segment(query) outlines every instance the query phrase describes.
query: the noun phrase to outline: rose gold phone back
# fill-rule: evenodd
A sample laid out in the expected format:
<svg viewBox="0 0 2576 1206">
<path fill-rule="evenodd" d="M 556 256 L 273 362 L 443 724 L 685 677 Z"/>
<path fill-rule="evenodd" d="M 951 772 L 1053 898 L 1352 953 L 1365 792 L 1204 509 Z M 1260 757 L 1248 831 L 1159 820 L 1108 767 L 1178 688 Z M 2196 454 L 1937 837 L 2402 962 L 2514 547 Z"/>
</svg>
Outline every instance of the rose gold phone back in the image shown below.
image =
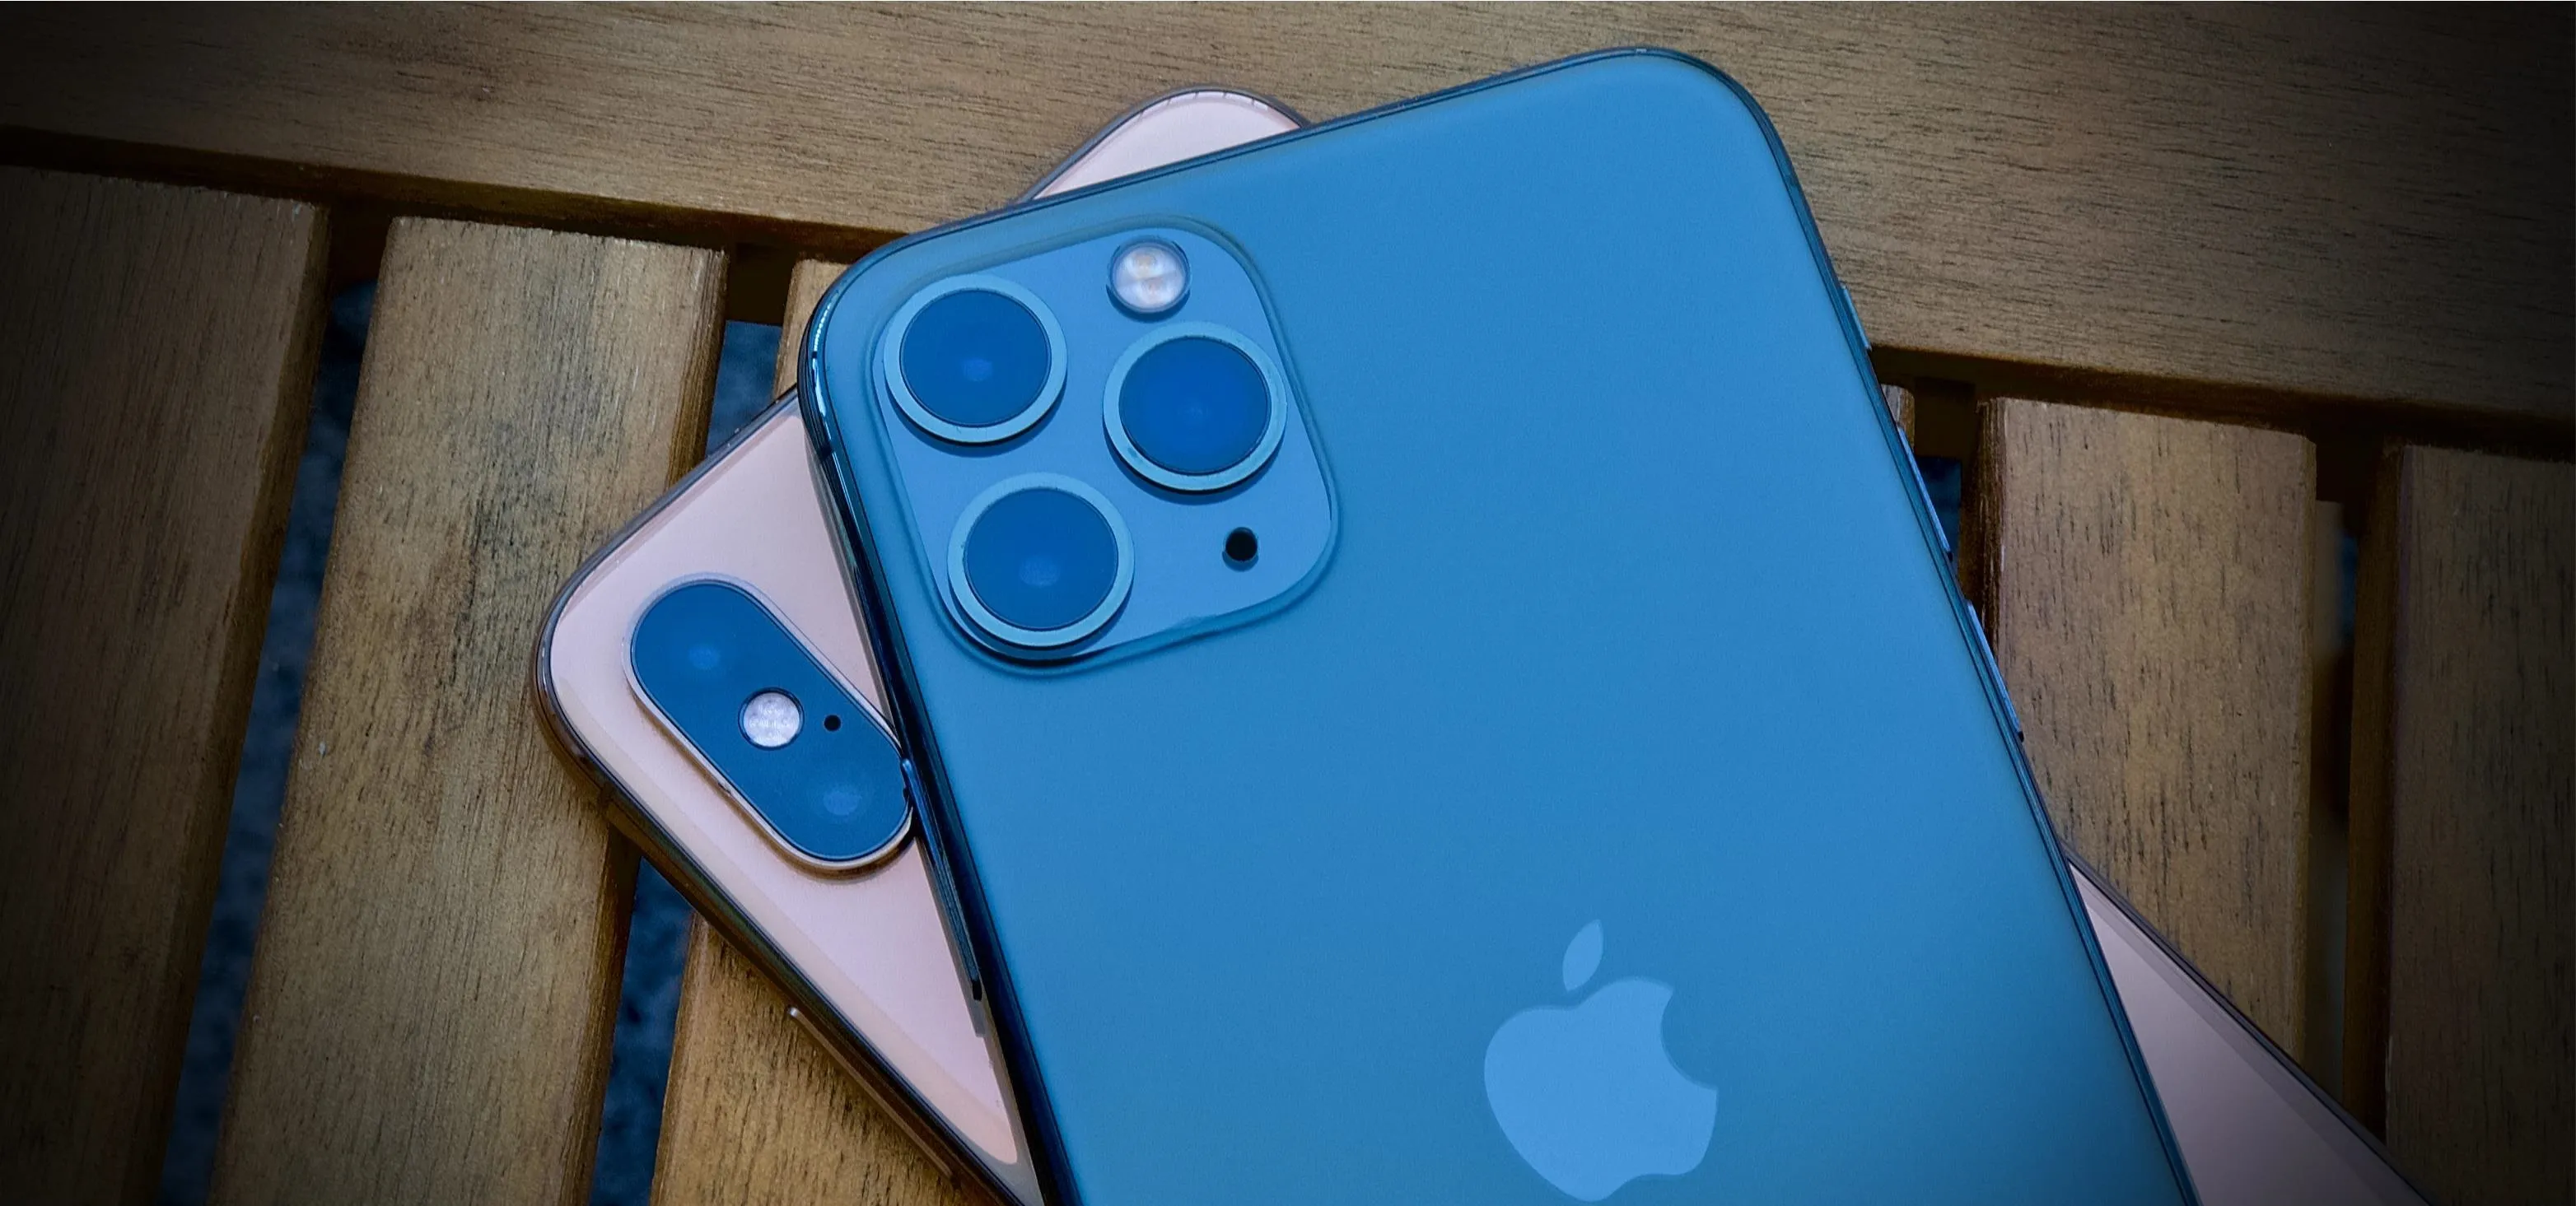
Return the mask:
<svg viewBox="0 0 2576 1206">
<path fill-rule="evenodd" d="M 793 862 L 650 713 L 631 681 L 628 641 L 645 606 L 679 581 L 716 575 L 751 587 L 868 706 L 884 714 L 881 688 L 853 607 L 809 464 L 801 418 L 793 405 L 771 410 L 751 433 L 660 507 L 590 571 L 560 608 L 547 658 L 556 704 L 571 735 L 624 794 L 840 1013 L 844 1022 L 959 1133 L 1001 1166 L 1019 1165 L 1021 1151 L 991 1051 L 973 1021 L 918 845 L 908 842 L 887 861 L 858 873 L 824 874 Z"/>
<path fill-rule="evenodd" d="M 2422 1206 L 2424 1200 L 2391 1166 L 2362 1130 L 2347 1120 L 2238 1014 L 2102 889 L 2081 863 L 2071 863 L 2091 923 L 2203 1206 Z"/>
</svg>

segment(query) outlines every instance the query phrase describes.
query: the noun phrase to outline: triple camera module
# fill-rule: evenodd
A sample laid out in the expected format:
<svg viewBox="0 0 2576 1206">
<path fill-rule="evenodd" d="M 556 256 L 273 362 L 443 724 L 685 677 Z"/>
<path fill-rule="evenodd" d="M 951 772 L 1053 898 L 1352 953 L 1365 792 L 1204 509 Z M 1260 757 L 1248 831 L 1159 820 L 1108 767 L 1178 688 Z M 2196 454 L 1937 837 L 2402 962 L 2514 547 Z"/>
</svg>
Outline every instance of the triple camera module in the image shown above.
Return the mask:
<svg viewBox="0 0 2576 1206">
<path fill-rule="evenodd" d="M 925 548 L 945 551 L 936 570 L 959 626 L 988 650 L 1024 660 L 1063 660 L 1239 612 L 1291 590 L 1320 563 L 1332 523 L 1324 482 L 1254 281 L 1237 258 L 1210 238 L 1179 230 L 1135 232 L 1075 244 L 921 287 L 895 311 L 879 339 L 876 370 L 883 398 L 916 438 L 895 449 Z"/>
</svg>

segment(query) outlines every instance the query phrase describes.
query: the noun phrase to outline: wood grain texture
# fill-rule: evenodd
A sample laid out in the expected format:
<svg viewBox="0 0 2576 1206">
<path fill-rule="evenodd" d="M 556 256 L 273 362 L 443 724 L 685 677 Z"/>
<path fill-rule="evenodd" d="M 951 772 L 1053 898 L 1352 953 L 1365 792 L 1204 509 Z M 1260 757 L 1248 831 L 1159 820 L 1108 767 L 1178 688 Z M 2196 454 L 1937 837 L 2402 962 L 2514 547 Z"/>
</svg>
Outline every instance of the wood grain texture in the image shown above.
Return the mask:
<svg viewBox="0 0 2576 1206">
<path fill-rule="evenodd" d="M 788 1001 L 758 968 L 701 919 L 693 919 L 682 979 L 653 1194 L 658 1203 L 799 1203 L 826 1201 L 872 1206 L 968 1200 L 860 1084 L 788 1013 Z M 800 260 L 791 274 L 776 377 L 782 391 L 795 382 L 794 348 L 817 300 L 847 264 Z"/>
<path fill-rule="evenodd" d="M 2407 447 L 2387 459 L 2380 487 L 2393 497 L 2393 540 L 2372 547 L 2395 558 L 2383 571 L 2387 602 L 2357 639 L 2384 649 L 2381 703 L 2355 712 L 2384 731 L 2356 734 L 2356 820 L 2365 808 L 2384 814 L 2386 842 L 2385 1135 L 2395 1160 L 2437 1200 L 2450 1203 L 2564 1203 L 2576 1199 L 2576 885 L 2576 614 L 2576 466 Z"/>
<path fill-rule="evenodd" d="M 79 10 L 13 11 L 0 60 L 0 117 L 28 154 L 101 155 L 285 187 L 574 220 L 649 223 L 842 251 L 999 203 L 1136 100 L 1177 85 L 1219 82 L 1274 94 L 1319 119 L 1600 46 L 1653 43 L 1698 53 L 1732 73 L 1767 107 L 1797 165 L 1827 241 L 1879 344 L 1918 353 L 2373 400 L 2447 414 L 2534 421 L 2560 442 L 2571 425 L 2570 16 L 2562 6 L 2474 16 L 2432 10 L 2277 8 L 1479 7 L 885 8 L 312 7 L 167 11 L 113 22 Z"/>
<path fill-rule="evenodd" d="M 1881 386 L 1883 399 L 1899 429 L 1905 433 L 1909 441 L 1913 439 L 1915 431 L 1915 400 L 1911 390 L 1891 385 Z"/>
<path fill-rule="evenodd" d="M 158 1176 L 296 457 L 302 437 L 322 311 L 323 214 L 302 204 L 88 177 L 0 169 L 0 919 L 0 1185 L 15 1200 L 65 1203 L 150 1201 Z"/>
<path fill-rule="evenodd" d="M 721 318 L 722 256 L 711 252 L 534 230 L 403 219 L 390 232 L 361 380 L 303 708 L 217 1163 L 214 1199 L 225 1202 L 580 1202 L 587 1194 L 636 854 L 610 831 L 592 783 L 552 748 L 529 703 L 528 659 L 547 604 L 582 558 L 696 460 L 704 436 Z"/>
<path fill-rule="evenodd" d="M 2299 435 L 2003 398 L 1986 403 L 1974 529 L 1964 558 L 1980 563 L 1976 595 L 2025 730 L 2028 753 L 2061 838 L 2100 871 L 2285 1050 L 2303 1051 L 2307 828 L 2311 741 L 2309 619 L 2314 451 Z"/>
<path fill-rule="evenodd" d="M 800 1024 L 788 1017 L 786 1000 L 759 969 L 700 919 L 692 919 L 653 1193 L 657 1204 L 846 1202 L 852 1206 L 925 1206 L 985 1201 L 967 1196 Z"/>
<path fill-rule="evenodd" d="M 849 266 L 849 261 L 808 259 L 798 261 L 791 271 L 774 378 L 774 389 L 783 391 L 797 384 L 797 360 L 806 329 L 807 320 L 825 292 Z"/>
</svg>

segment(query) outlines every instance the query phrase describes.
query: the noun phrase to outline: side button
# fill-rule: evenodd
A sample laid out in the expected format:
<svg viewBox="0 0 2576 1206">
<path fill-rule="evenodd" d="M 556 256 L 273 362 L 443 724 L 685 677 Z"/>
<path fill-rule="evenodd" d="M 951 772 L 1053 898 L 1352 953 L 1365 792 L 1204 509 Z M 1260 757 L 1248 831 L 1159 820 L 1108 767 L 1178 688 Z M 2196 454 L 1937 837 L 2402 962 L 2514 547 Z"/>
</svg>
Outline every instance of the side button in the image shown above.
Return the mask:
<svg viewBox="0 0 2576 1206">
<path fill-rule="evenodd" d="M 1854 328 L 1859 334 L 1865 349 L 1873 346 L 1847 288 L 1837 281 L 1836 285 L 1846 310 L 1850 315 Z"/>
<path fill-rule="evenodd" d="M 2003 702 L 2011 729 L 2016 740 L 2022 740 L 2024 731 L 2015 706 L 1990 645 L 1981 616 L 1973 604 L 1967 604 L 1977 642 L 1978 650 Z"/>
<path fill-rule="evenodd" d="M 799 418 L 799 425 L 804 429 L 809 445 L 818 461 L 829 458 L 832 443 L 829 421 L 802 399 L 801 383 L 787 387 L 780 395 L 779 402 L 795 401 L 801 412 Z"/>
<path fill-rule="evenodd" d="M 1940 522 L 1939 512 L 1929 495 L 1928 484 L 1922 475 L 1920 462 L 1910 445 L 1910 438 L 1899 428 L 1900 441 L 1904 444 L 1908 468 L 1912 471 L 1925 514 L 1932 520 L 1935 533 L 1945 558 L 1955 555 L 1947 530 Z"/>
<path fill-rule="evenodd" d="M 925 835 L 924 848 L 927 856 L 929 877 L 949 932 L 952 949 L 959 963 L 970 998 L 979 1004 L 985 999 L 980 972 L 939 843 Z M 921 785 L 914 761 L 907 756 L 899 762 L 906 795 L 915 817 L 927 829 L 929 813 L 925 805 L 926 794 Z"/>
</svg>

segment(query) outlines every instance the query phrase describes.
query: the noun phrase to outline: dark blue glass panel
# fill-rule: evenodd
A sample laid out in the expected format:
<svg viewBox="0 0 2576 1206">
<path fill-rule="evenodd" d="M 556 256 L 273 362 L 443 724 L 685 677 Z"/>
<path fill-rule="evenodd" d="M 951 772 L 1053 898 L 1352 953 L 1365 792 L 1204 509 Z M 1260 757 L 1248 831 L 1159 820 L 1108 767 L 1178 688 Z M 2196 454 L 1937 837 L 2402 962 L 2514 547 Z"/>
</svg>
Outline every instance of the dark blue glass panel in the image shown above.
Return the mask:
<svg viewBox="0 0 2576 1206">
<path fill-rule="evenodd" d="M 637 679 L 649 698 L 761 816 L 793 847 L 818 860 L 843 863 L 875 852 L 900 835 L 908 813 L 896 747 L 872 719 L 761 605 L 737 587 L 702 581 L 675 589 L 650 606 L 638 624 L 630 650 Z M 785 744 L 771 750 L 757 747 L 742 733 L 741 709 L 754 695 L 770 690 L 783 691 L 799 703 L 803 727 Z"/>
</svg>

